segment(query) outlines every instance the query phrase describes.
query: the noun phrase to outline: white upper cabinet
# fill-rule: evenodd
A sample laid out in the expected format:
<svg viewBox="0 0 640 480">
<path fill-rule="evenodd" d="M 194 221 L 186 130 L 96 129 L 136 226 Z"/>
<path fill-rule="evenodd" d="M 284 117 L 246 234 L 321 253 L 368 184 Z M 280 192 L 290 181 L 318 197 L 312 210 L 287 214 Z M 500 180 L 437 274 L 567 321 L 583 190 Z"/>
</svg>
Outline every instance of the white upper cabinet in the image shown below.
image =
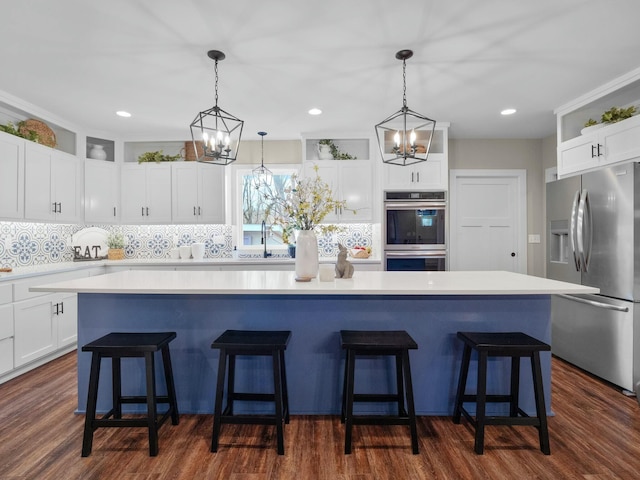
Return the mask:
<svg viewBox="0 0 640 480">
<path fill-rule="evenodd" d="M 0 133 L 0 219 L 22 219 L 24 216 L 24 148 L 25 142 L 22 138 L 2 132 Z"/>
<path fill-rule="evenodd" d="M 171 222 L 171 165 L 167 163 L 160 163 L 130 164 L 124 163 L 121 169 L 121 204 L 122 214 L 121 219 L 122 223 L 163 224 Z"/>
<path fill-rule="evenodd" d="M 118 222 L 120 214 L 119 201 L 119 176 L 118 165 L 112 162 L 88 159 L 85 162 L 85 200 L 84 204 L 85 220 L 86 223 L 104 223 L 109 224 Z"/>
<path fill-rule="evenodd" d="M 373 191 L 377 164 L 373 138 L 365 135 L 348 137 L 343 134 L 339 135 L 326 134 L 303 137 L 303 176 L 308 177 L 315 177 L 314 167 L 318 167 L 318 173 L 324 182 L 330 186 L 335 200 L 346 202 L 347 210 L 338 210 L 327 215 L 324 220 L 325 223 L 359 223 L 372 221 L 375 217 L 375 206 L 373 200 Z"/>
<path fill-rule="evenodd" d="M 209 165 L 190 161 L 188 162 L 175 162 L 171 164 L 172 176 L 172 219 L 174 223 L 207 223 L 220 224 L 224 223 L 225 197 L 225 168 L 218 165 Z"/>
<path fill-rule="evenodd" d="M 75 223 L 80 220 L 79 178 L 81 169 L 78 160 L 73 155 L 30 142 L 25 142 L 25 218 L 29 220 L 52 221 Z"/>
<path fill-rule="evenodd" d="M 640 116 L 636 116 L 613 123 L 601 123 L 602 114 L 613 107 L 624 108 L 635 106 L 640 114 L 640 69 L 636 69 L 555 110 L 557 117 L 558 151 L 558 176 L 561 177 L 581 173 L 617 163 L 621 163 L 640 157 Z M 596 126 L 585 128 L 585 124 L 590 118 L 600 123 Z"/>
<path fill-rule="evenodd" d="M 383 171 L 383 190 L 448 190 L 448 123 L 438 123 L 434 132 L 434 136 L 431 142 L 430 152 L 426 162 L 420 162 L 406 166 L 384 164 Z M 418 132 L 418 139 L 423 138 L 425 132 Z M 428 138 L 424 138 L 423 142 L 428 142 Z"/>
</svg>

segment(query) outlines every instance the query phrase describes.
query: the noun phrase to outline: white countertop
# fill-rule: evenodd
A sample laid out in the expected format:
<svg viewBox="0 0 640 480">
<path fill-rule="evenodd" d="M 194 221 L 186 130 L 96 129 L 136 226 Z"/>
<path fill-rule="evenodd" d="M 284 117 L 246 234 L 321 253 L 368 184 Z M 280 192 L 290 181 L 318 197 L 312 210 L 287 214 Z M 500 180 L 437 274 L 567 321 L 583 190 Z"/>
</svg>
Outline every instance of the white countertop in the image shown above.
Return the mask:
<svg viewBox="0 0 640 480">
<path fill-rule="evenodd" d="M 446 272 L 408 272 L 356 271 L 353 279 L 336 279 L 330 282 L 320 282 L 317 278 L 309 282 L 296 282 L 293 271 L 123 271 L 109 274 L 33 287 L 32 291 L 92 293 L 157 294 L 232 294 L 345 295 L 493 295 L 581 294 L 598 293 L 598 289 L 554 280 L 502 271 Z"/>
<path fill-rule="evenodd" d="M 12 272 L 0 272 L 0 282 L 9 281 L 41 275 L 66 272 L 105 266 L 118 267 L 143 267 L 147 266 L 172 268 L 189 266 L 190 267 L 230 266 L 269 265 L 293 265 L 296 260 L 286 257 L 270 257 L 266 259 L 257 257 L 242 257 L 237 259 L 231 258 L 210 258 L 199 260 L 187 259 L 187 260 L 163 258 L 159 259 L 136 259 L 81 261 L 77 262 L 61 262 L 13 268 Z M 363 264 L 381 264 L 380 258 L 372 258 L 366 259 L 349 259 L 354 265 Z M 320 258 L 320 263 L 336 263 L 336 258 Z"/>
</svg>

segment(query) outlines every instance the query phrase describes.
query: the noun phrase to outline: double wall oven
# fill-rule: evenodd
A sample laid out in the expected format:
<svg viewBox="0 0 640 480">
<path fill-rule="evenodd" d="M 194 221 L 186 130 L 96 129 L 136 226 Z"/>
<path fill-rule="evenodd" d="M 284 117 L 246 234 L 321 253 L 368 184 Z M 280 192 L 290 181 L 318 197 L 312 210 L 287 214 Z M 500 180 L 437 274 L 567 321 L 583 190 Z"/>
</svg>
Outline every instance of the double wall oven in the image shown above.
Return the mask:
<svg viewBox="0 0 640 480">
<path fill-rule="evenodd" d="M 384 199 L 384 223 L 383 227 L 384 237 L 384 269 L 390 271 L 404 270 L 423 271 L 442 271 L 447 269 L 446 220 L 446 192 L 442 191 L 386 191 Z"/>
</svg>

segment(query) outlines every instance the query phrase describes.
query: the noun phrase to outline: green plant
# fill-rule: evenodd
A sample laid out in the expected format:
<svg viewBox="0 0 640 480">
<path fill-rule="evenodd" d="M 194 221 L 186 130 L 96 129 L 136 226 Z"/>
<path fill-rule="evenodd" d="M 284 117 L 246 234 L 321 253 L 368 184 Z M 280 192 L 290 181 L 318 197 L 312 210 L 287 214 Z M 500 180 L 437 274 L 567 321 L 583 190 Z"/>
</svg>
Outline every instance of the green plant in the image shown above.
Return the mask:
<svg viewBox="0 0 640 480">
<path fill-rule="evenodd" d="M 317 142 L 321 145 L 329 145 L 332 157 L 336 160 L 354 160 L 358 158 L 349 154 L 341 152 L 335 144 L 331 139 L 322 139 Z"/>
<path fill-rule="evenodd" d="M 632 117 L 637 111 L 635 106 L 631 106 L 627 108 L 623 108 L 613 107 L 603 113 L 601 119 L 602 123 L 615 123 L 628 118 Z"/>
<path fill-rule="evenodd" d="M 591 118 L 589 118 L 589 119 L 584 125 L 585 129 L 587 127 L 593 126 L 598 124 L 598 122 Z"/>
<path fill-rule="evenodd" d="M 108 248 L 113 249 L 121 249 L 125 246 L 124 242 L 124 238 L 122 234 L 117 232 L 111 232 L 107 237 L 107 244 Z"/>
<path fill-rule="evenodd" d="M 159 162 L 163 162 L 167 161 L 169 162 L 177 160 L 182 157 L 178 154 L 173 156 L 168 155 L 164 155 L 162 150 L 160 151 L 146 152 L 138 157 L 138 163 L 154 162 L 158 163 Z"/>
<path fill-rule="evenodd" d="M 12 122 L 8 122 L 6 125 L 0 125 L 0 131 L 4 131 L 6 133 L 30 140 L 30 141 L 39 142 L 39 137 L 36 131 L 30 130 L 26 130 L 26 133 L 23 133 L 19 130 L 24 122 L 19 122 L 16 128 Z"/>
</svg>

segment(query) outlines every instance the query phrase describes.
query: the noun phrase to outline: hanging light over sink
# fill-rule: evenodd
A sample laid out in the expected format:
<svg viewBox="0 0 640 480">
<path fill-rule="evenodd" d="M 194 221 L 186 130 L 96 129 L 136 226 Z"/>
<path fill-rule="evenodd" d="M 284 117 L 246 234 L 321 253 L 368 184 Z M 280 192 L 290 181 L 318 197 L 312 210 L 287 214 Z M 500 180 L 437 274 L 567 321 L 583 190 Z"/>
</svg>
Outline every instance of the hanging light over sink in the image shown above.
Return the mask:
<svg viewBox="0 0 640 480">
<path fill-rule="evenodd" d="M 264 166 L 264 138 L 267 134 L 267 132 L 261 131 L 256 133 L 261 136 L 261 165 L 252 171 L 253 182 L 256 189 L 260 189 L 261 186 L 270 186 L 272 183 L 272 172 L 268 168 Z"/>
</svg>

